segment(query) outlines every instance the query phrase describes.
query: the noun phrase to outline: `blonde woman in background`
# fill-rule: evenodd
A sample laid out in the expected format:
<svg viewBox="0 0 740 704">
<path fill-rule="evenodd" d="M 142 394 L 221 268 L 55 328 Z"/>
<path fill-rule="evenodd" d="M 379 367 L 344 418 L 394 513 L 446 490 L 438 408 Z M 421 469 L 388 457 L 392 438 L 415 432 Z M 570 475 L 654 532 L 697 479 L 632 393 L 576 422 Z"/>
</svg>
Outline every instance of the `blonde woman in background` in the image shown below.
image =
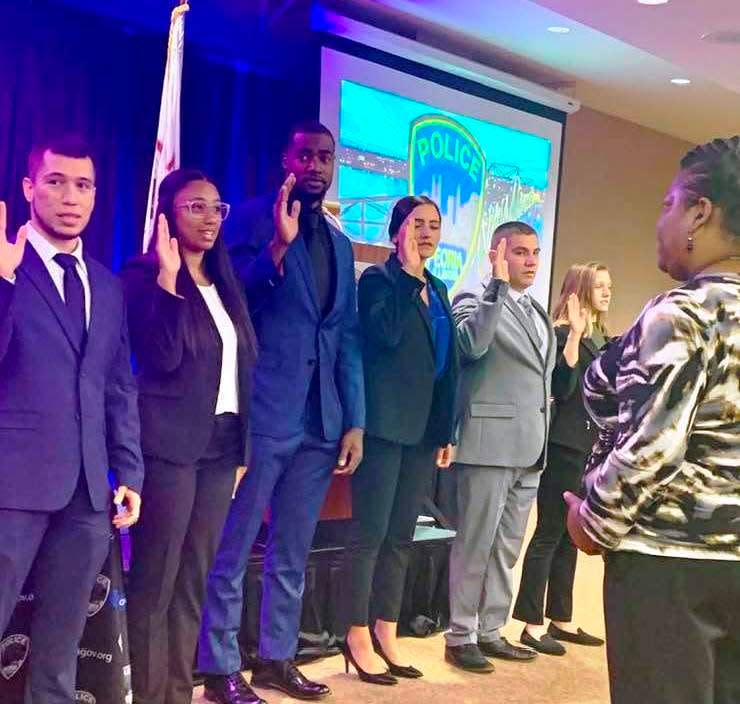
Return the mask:
<svg viewBox="0 0 740 704">
<path fill-rule="evenodd" d="M 597 431 L 586 413 L 581 392 L 582 375 L 607 341 L 606 317 L 611 300 L 612 281 L 608 270 L 602 263 L 573 264 L 566 275 L 553 315 L 557 344 L 557 359 L 551 382 L 555 405 L 548 443 L 548 462 L 539 486 L 537 502 L 537 527 L 525 555 L 522 578 L 513 617 L 526 623 L 520 639 L 522 643 L 548 655 L 564 655 L 566 651 L 560 640 L 585 645 L 603 645 L 603 640 L 572 626 L 572 595 L 577 553 L 566 529 L 566 506 L 562 497 L 564 491 L 579 493 L 587 456 L 597 436 Z M 544 624 L 544 615 L 551 620 L 548 628 Z"/>
</svg>

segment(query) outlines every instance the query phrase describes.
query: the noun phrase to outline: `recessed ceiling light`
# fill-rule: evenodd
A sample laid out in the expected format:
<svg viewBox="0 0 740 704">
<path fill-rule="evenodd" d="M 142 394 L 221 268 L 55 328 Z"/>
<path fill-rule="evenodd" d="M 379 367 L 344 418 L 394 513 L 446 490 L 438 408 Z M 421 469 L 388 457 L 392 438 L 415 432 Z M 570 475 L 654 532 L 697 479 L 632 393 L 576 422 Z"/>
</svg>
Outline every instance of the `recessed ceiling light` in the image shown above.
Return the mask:
<svg viewBox="0 0 740 704">
<path fill-rule="evenodd" d="M 638 0 L 639 5 L 640 4 L 647 5 L 659 5 L 666 4 L 670 1 L 668 0 Z"/>
<path fill-rule="evenodd" d="M 686 78 L 673 78 L 669 81 L 675 85 L 687 85 L 691 83 L 691 80 Z"/>
<path fill-rule="evenodd" d="M 570 32 L 570 28 L 563 26 L 551 26 L 546 29 L 550 32 L 557 34 L 566 34 Z"/>
</svg>

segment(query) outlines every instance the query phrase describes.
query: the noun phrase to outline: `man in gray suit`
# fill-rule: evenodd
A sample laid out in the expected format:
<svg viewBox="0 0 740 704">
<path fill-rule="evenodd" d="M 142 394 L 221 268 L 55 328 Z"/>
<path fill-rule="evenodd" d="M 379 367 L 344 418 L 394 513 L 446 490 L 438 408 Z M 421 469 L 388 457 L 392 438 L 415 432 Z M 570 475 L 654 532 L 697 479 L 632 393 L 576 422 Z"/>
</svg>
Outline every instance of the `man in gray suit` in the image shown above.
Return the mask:
<svg viewBox="0 0 740 704">
<path fill-rule="evenodd" d="M 512 595 L 512 570 L 520 552 L 529 513 L 536 494 L 545 457 L 549 419 L 550 380 L 555 358 L 555 334 L 545 310 L 527 294 L 537 273 L 540 248 L 536 232 L 524 222 L 509 222 L 498 227 L 493 235 L 489 257 L 492 264 L 492 276 L 482 295 L 462 294 L 453 305 L 463 361 L 460 395 L 460 422 L 456 471 L 457 478 L 458 530 L 450 556 L 450 629 L 446 634 L 446 660 L 459 667 L 476 672 L 493 672 L 493 666 L 485 656 L 527 661 L 537 656 L 535 651 L 510 644 L 499 632 L 509 617 Z"/>
</svg>

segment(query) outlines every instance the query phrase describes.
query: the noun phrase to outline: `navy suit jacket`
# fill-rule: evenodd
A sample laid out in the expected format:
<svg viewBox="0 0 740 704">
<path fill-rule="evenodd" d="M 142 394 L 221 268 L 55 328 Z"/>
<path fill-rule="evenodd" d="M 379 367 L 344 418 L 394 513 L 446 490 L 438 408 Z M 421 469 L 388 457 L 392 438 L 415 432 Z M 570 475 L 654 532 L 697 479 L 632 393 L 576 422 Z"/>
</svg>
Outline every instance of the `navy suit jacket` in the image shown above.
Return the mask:
<svg viewBox="0 0 740 704">
<path fill-rule="evenodd" d="M 91 293 L 91 314 L 86 345 L 80 350 L 65 306 L 43 262 L 29 242 L 14 284 L 0 278 L 0 508 L 37 511 L 56 511 L 67 505 L 76 487 L 80 471 L 84 470 L 93 509 L 102 511 L 110 505 L 109 467 L 115 473 L 117 482 L 140 492 L 143 479 L 143 465 L 139 443 L 139 423 L 136 388 L 132 375 L 123 295 L 120 282 L 100 264 L 85 255 Z"/>
<path fill-rule="evenodd" d="M 302 233 L 290 246 L 283 262 L 283 275 L 275 268 L 268 246 L 274 234 L 272 211 L 273 197 L 264 196 L 243 204 L 227 226 L 224 237 L 230 249 L 237 274 L 244 284 L 251 316 L 259 346 L 259 353 L 253 376 L 251 426 L 253 433 L 278 438 L 287 438 L 303 432 L 307 397 L 316 366 L 319 371 L 322 417 L 325 440 L 333 442 L 339 440 L 345 430 L 365 426 L 365 406 L 362 361 L 357 311 L 353 253 L 349 239 L 327 221 L 334 254 L 336 290 L 334 303 L 324 317 L 319 309 L 309 255 Z"/>
</svg>

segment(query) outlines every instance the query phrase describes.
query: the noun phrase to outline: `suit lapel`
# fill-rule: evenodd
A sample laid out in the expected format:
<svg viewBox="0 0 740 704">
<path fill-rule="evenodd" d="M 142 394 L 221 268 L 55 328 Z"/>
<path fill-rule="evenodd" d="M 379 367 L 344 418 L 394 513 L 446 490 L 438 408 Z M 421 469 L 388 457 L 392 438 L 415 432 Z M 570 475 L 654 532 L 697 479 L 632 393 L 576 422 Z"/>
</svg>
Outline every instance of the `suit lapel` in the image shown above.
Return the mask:
<svg viewBox="0 0 740 704">
<path fill-rule="evenodd" d="M 544 364 L 545 360 L 543 359 L 541 349 L 537 339 L 537 334 L 533 322 L 527 316 L 519 305 L 509 295 L 505 300 L 505 304 L 513 314 L 526 333 L 530 340 L 539 360 Z"/>
<path fill-rule="evenodd" d="M 343 299 L 340 295 L 340 291 L 344 285 L 355 285 L 354 277 L 350 282 L 343 283 L 343 273 L 347 268 L 344 261 L 340 261 L 341 252 L 343 248 L 339 245 L 339 238 L 344 236 L 329 220 L 325 218 L 331 249 L 331 258 L 334 269 L 334 278 L 335 282 L 334 291 L 334 298 L 326 314 L 326 318 L 333 314 L 339 303 Z M 315 288 L 313 288 L 314 298 L 318 311 L 318 304 L 315 297 Z M 306 256 L 308 260 L 307 248 L 306 250 Z"/>
<path fill-rule="evenodd" d="M 79 355 L 81 350 L 77 337 L 73 329 L 66 306 L 54 284 L 49 273 L 40 257 L 32 245 L 26 247 L 22 264 L 20 268 L 28 277 L 48 304 L 58 321 L 75 352 Z"/>
<path fill-rule="evenodd" d="M 95 262 L 83 255 L 85 261 L 90 291 L 90 321 L 88 326 L 87 337 L 84 353 L 87 354 L 98 335 L 97 334 L 102 322 L 105 312 L 108 308 L 104 300 L 103 288 L 100 276 Z"/>
<path fill-rule="evenodd" d="M 546 348 L 547 359 L 542 361 L 548 362 L 551 357 L 554 357 L 557 343 L 555 337 L 554 328 L 550 322 L 550 319 L 546 311 L 535 299 L 531 299 L 533 306 L 538 312 L 546 324 L 547 336 L 547 350 Z"/>
</svg>

